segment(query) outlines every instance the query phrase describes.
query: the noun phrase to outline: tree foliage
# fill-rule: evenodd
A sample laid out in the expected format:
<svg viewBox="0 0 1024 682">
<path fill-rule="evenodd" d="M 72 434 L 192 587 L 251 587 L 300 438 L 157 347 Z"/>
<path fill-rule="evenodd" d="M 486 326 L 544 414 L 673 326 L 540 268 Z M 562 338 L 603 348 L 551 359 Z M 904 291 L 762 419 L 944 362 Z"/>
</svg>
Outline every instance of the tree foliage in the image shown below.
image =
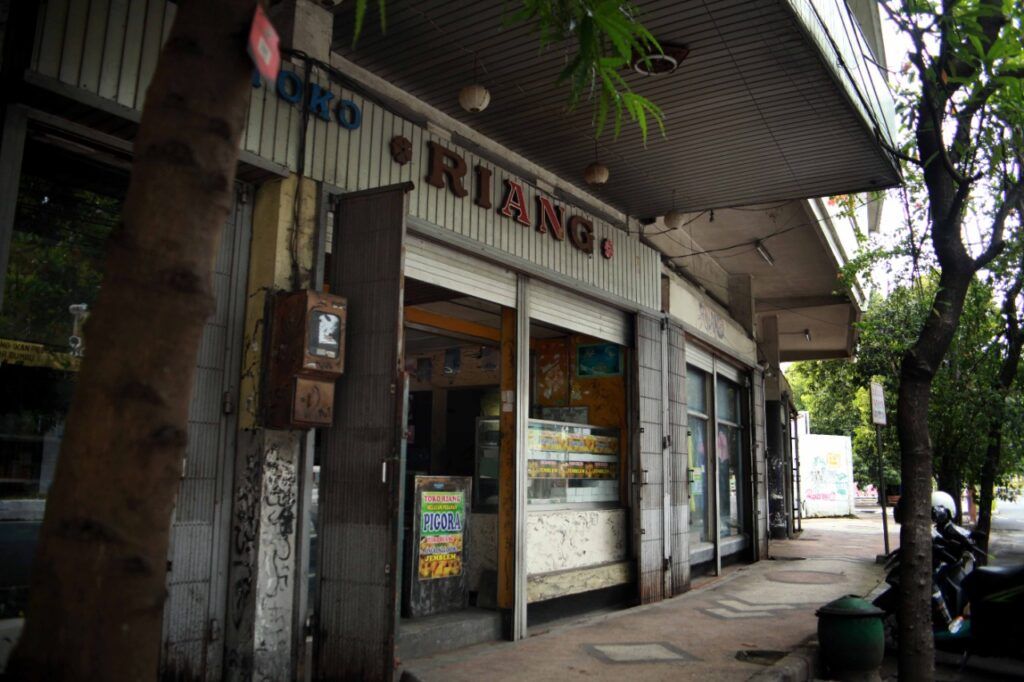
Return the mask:
<svg viewBox="0 0 1024 682">
<path fill-rule="evenodd" d="M 881 382 L 885 390 L 889 424 L 894 424 L 901 358 L 912 345 L 934 298 L 937 280 L 934 273 L 918 282 L 898 287 L 887 296 L 873 295 L 862 322 L 858 323 L 859 338 L 855 359 L 795 362 L 786 372 L 799 408 L 810 412 L 812 432 L 850 436 L 853 442 L 855 479 L 860 487 L 877 483 L 877 459 L 874 427 L 871 422 L 868 387 L 872 379 Z M 932 385 L 928 419 L 935 452 L 933 477 L 942 488 L 979 485 L 987 443 L 988 416 L 1002 397 L 995 390 L 995 380 L 1005 344 L 995 286 L 976 280 L 968 290 L 962 321 Z M 1014 474 L 1024 473 L 1024 456 L 1019 435 L 1024 431 L 1022 412 L 1024 394 L 1018 384 L 1006 398 L 1008 413 L 1004 425 L 1012 435 L 1004 445 L 1005 456 L 997 476 L 1004 486 Z M 900 448 L 894 428 L 883 429 L 883 448 L 887 482 L 899 483 Z"/>
</svg>

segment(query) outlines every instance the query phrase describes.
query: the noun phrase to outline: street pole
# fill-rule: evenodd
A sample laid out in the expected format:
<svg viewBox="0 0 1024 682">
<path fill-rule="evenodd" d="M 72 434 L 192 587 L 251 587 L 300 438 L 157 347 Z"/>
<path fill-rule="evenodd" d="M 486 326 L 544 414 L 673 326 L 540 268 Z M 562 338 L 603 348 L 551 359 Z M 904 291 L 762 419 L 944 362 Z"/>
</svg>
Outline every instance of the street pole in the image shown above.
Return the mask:
<svg viewBox="0 0 1024 682">
<path fill-rule="evenodd" d="M 876 444 L 878 463 L 878 476 L 883 526 L 884 546 L 885 554 L 876 557 L 876 562 L 884 563 L 890 552 L 890 547 L 888 531 L 883 453 L 882 448 L 882 427 L 887 424 L 884 395 L 884 389 L 881 383 L 872 380 L 870 387 L 872 422 L 875 426 L 876 432 Z"/>
<path fill-rule="evenodd" d="M 881 505 L 883 527 L 884 547 L 885 555 L 888 556 L 890 552 L 890 547 L 888 531 L 884 466 L 884 461 L 882 453 L 882 426 L 876 424 L 876 446 L 878 458 L 878 475 Z"/>
</svg>

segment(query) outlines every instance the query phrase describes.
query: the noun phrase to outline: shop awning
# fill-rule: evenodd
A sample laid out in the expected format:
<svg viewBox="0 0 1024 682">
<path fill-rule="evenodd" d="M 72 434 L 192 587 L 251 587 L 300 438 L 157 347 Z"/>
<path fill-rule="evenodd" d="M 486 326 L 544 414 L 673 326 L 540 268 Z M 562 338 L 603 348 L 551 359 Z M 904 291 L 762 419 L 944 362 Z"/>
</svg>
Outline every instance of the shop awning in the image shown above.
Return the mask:
<svg viewBox="0 0 1024 682">
<path fill-rule="evenodd" d="M 638 2 L 642 21 L 664 45 L 685 45 L 690 52 L 676 72 L 651 78 L 632 73 L 626 76 L 632 87 L 664 109 L 668 136 L 652 134 L 645 148 L 635 126 L 626 126 L 618 141 L 604 134 L 596 152 L 612 172 L 607 186 L 586 189 L 623 213 L 639 218 L 662 215 L 672 208 L 698 210 L 854 192 L 891 186 L 898 182 L 897 168 L 879 140 L 891 138 L 892 100 L 857 23 L 843 0 L 782 0 L 762 3 L 739 0 L 652 0 Z M 567 57 L 564 44 L 541 49 L 526 25 L 506 26 L 502 17 L 516 7 L 499 0 L 465 3 L 441 0 L 388 4 L 387 33 L 382 35 L 375 15 L 369 15 L 357 47 L 351 48 L 352 2 L 339 5 L 334 28 L 334 49 L 355 64 L 392 83 L 533 162 L 583 187 L 582 170 L 596 158 L 590 107 L 585 101 L 573 112 L 566 111 L 567 86 L 555 83 Z M 467 114 L 458 104 L 459 89 L 476 81 L 491 91 L 490 107 L 478 114 Z"/>
</svg>

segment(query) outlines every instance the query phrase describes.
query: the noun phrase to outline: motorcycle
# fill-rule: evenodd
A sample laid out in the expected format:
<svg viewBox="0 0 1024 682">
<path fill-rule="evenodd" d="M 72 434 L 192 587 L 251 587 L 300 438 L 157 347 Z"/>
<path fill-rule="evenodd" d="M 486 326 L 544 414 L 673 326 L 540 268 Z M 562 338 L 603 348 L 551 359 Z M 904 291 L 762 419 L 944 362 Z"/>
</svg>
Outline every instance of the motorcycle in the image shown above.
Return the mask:
<svg viewBox="0 0 1024 682">
<path fill-rule="evenodd" d="M 962 654 L 965 660 L 971 655 L 1024 658 L 1024 649 L 1015 625 L 1024 609 L 1024 566 L 996 567 L 984 565 L 987 557 L 978 544 L 978 535 L 953 523 L 954 503 L 947 493 L 937 492 L 932 496 L 932 614 L 933 632 L 936 649 Z M 886 645 L 893 649 L 898 645 L 896 619 L 900 588 L 900 551 L 897 547 L 887 558 L 886 567 L 888 588 L 873 601 L 874 605 L 885 612 Z"/>
</svg>

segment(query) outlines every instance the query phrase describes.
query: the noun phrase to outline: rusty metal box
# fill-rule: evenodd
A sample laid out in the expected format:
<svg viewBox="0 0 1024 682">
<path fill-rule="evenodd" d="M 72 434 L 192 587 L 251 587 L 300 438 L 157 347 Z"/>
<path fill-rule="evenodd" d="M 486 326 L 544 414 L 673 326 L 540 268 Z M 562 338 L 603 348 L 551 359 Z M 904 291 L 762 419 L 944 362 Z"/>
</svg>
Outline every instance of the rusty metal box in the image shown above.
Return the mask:
<svg viewBox="0 0 1024 682">
<path fill-rule="evenodd" d="M 273 296 L 264 397 L 264 420 L 267 427 L 280 429 L 326 427 L 333 423 L 334 383 L 344 370 L 347 301 L 340 296 L 308 290 L 281 293 Z"/>
</svg>

